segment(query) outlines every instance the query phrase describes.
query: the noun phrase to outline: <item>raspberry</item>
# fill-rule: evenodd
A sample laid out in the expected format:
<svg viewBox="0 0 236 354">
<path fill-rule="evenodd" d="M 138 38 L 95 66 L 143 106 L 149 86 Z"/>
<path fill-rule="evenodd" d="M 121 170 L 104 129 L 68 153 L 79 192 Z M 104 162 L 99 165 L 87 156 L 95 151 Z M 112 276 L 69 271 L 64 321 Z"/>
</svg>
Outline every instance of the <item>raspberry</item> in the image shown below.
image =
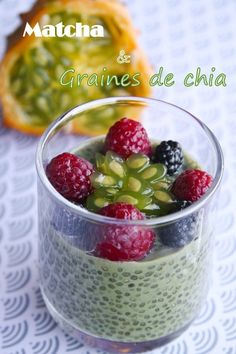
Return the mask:
<svg viewBox="0 0 236 354">
<path fill-rule="evenodd" d="M 127 118 L 123 118 L 114 124 L 109 130 L 105 140 L 105 149 L 106 151 L 110 150 L 117 153 L 119 155 L 124 158 L 128 158 L 132 153 L 142 153 L 146 155 L 151 156 L 152 151 L 151 150 L 151 145 L 146 131 L 142 125 L 138 122 Z"/>
<path fill-rule="evenodd" d="M 200 170 L 194 169 L 186 170 L 177 177 L 172 187 L 172 192 L 178 200 L 184 200 L 193 202 L 198 200 L 202 196 L 204 195 L 212 183 L 213 179 L 208 173 Z"/>
<path fill-rule="evenodd" d="M 112 261 L 136 261 L 142 259 L 150 250 L 154 241 L 154 232 L 149 229 L 145 229 L 140 226 L 129 225 L 131 226 L 123 226 L 113 224 L 105 226 L 103 232 L 103 241 L 98 244 L 95 252 L 97 256 L 108 259 Z M 114 203 L 105 207 L 100 210 L 100 214 L 102 215 L 125 220 L 143 220 L 144 217 L 140 211 L 130 204 L 124 203 Z"/>
<path fill-rule="evenodd" d="M 167 171 L 169 175 L 173 175 L 175 173 L 179 170 L 183 163 L 183 156 L 182 149 L 179 143 L 171 140 L 167 141 L 163 141 L 156 147 L 154 157 L 154 161 L 159 163 L 163 163 L 167 168 Z"/>
<path fill-rule="evenodd" d="M 142 213 L 136 208 L 133 205 L 125 203 L 113 203 L 100 209 L 100 214 L 104 216 L 120 219 L 127 220 L 144 220 L 144 217 Z"/>
<path fill-rule="evenodd" d="M 82 158 L 77 156 L 70 153 L 63 153 L 53 158 L 49 163 L 46 168 L 46 174 L 51 183 L 57 191 L 67 199 L 74 202 L 80 202 L 88 196 L 92 192 L 92 188 L 90 180 L 90 176 L 93 172 L 93 168 L 92 164 L 88 161 Z"/>
</svg>

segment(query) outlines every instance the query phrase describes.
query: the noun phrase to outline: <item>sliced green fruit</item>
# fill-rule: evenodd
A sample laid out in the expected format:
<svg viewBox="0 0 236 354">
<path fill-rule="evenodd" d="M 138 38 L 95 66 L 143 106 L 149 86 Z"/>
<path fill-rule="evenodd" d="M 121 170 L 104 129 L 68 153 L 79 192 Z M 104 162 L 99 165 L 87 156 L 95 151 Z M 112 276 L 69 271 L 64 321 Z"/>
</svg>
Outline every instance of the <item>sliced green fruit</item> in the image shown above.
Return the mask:
<svg viewBox="0 0 236 354">
<path fill-rule="evenodd" d="M 125 177 L 126 173 L 126 169 L 124 161 L 121 157 L 113 152 L 108 151 L 106 154 L 105 158 L 105 162 L 106 168 L 107 173 L 109 173 L 113 175 L 117 178 L 123 179 Z"/>
<path fill-rule="evenodd" d="M 92 183 L 92 184 L 94 188 L 109 188 L 107 187 L 121 188 L 123 183 L 122 180 L 118 180 L 112 176 L 108 175 L 105 175 L 97 171 L 92 175 L 91 179 Z"/>
<path fill-rule="evenodd" d="M 166 166 L 164 164 L 158 163 L 156 164 L 152 164 L 145 168 L 141 174 L 141 177 L 146 180 L 149 181 L 151 182 L 149 183 L 154 183 L 163 178 L 164 178 L 167 172 Z"/>
<path fill-rule="evenodd" d="M 165 189 L 169 190 L 167 189 L 169 189 L 171 185 L 170 181 L 169 181 L 165 179 L 160 179 L 162 180 L 153 183 L 152 186 L 154 190 Z"/>
<path fill-rule="evenodd" d="M 99 195 L 93 194 L 89 196 L 86 201 L 86 208 L 91 211 L 96 212 L 101 209 L 101 208 L 106 206 L 111 203 L 110 202 L 109 199 L 106 198 Z"/>
<path fill-rule="evenodd" d="M 142 210 L 152 202 L 152 198 L 151 197 L 143 196 L 138 193 L 134 192 L 128 192 L 122 191 L 124 192 L 118 192 L 115 196 L 114 201 L 117 202 L 122 202 L 134 205 L 135 206 L 139 209 Z"/>
<path fill-rule="evenodd" d="M 161 202 L 168 203 L 169 203 L 173 202 L 173 198 L 171 194 L 171 192 L 170 194 L 167 190 L 161 189 L 160 190 L 156 190 L 154 193 L 154 195 L 155 199 L 156 199 Z"/>
<path fill-rule="evenodd" d="M 104 173 L 108 172 L 106 170 L 105 161 L 105 157 L 104 155 L 100 153 L 96 153 L 95 156 L 96 167 L 100 172 Z"/>
<path fill-rule="evenodd" d="M 126 161 L 127 167 L 131 170 L 136 171 L 134 172 L 139 172 L 143 170 L 144 168 L 148 166 L 150 161 L 149 157 L 143 154 L 139 154 L 139 153 L 137 154 L 132 154 Z"/>
<path fill-rule="evenodd" d="M 163 164 L 152 164 L 148 156 L 141 154 L 132 154 L 126 161 L 113 152 L 109 151 L 105 155 L 97 153 L 95 162 L 96 170 L 91 177 L 92 186 L 95 190 L 93 194 L 88 198 L 87 206 L 90 211 L 98 210 L 99 205 L 104 206 L 113 202 L 122 202 L 131 204 L 143 211 L 148 215 L 164 215 L 168 209 L 167 205 L 173 202 L 173 198 L 169 190 L 170 186 L 170 182 L 167 178 L 166 174 L 167 170 Z"/>
<path fill-rule="evenodd" d="M 128 175 L 124 184 L 124 185 L 123 189 L 125 190 L 139 193 L 141 195 L 148 196 L 152 196 L 154 192 L 152 186 L 146 181 L 139 177 L 139 175 Z"/>
</svg>

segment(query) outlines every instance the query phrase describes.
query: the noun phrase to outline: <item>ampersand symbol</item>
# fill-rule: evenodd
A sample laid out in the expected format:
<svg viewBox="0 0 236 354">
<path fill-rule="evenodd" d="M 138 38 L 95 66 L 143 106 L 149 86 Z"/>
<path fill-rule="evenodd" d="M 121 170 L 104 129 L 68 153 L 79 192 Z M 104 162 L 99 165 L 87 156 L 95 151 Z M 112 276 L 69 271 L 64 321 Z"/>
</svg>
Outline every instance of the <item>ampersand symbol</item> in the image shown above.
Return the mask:
<svg viewBox="0 0 236 354">
<path fill-rule="evenodd" d="M 124 50 L 120 50 L 119 56 L 117 58 L 117 62 L 120 64 L 126 63 L 130 63 L 131 56 L 130 55 L 126 55 Z"/>
</svg>

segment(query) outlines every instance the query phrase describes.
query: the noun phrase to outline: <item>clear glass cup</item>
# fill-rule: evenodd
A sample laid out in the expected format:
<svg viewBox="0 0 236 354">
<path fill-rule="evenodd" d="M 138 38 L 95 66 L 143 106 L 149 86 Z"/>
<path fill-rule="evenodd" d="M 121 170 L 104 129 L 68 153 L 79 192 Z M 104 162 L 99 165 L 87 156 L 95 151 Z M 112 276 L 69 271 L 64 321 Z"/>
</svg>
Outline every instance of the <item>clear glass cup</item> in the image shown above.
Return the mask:
<svg viewBox="0 0 236 354">
<path fill-rule="evenodd" d="M 67 112 L 53 123 L 42 136 L 38 146 L 36 161 L 38 176 L 39 244 L 39 261 L 40 285 L 44 299 L 49 311 L 62 328 L 83 342 L 111 352 L 140 352 L 152 349 L 167 343 L 181 334 L 194 320 L 206 298 L 211 276 L 214 235 L 213 227 L 216 209 L 216 198 L 223 171 L 223 159 L 220 146 L 214 135 L 202 122 L 186 111 L 174 105 L 161 101 L 147 98 L 129 97 L 120 98 L 112 97 L 83 104 Z M 107 129 L 111 124 L 111 119 L 119 119 L 124 116 L 138 116 L 153 141 L 170 139 L 179 141 L 186 153 L 214 178 L 212 186 L 202 198 L 184 210 L 168 215 L 142 221 L 132 221 L 116 220 L 96 214 L 66 200 L 55 190 L 46 177 L 45 167 L 52 158 L 63 151 L 73 151 L 94 141 L 87 137 L 83 137 L 69 133 L 74 121 L 78 124 L 101 114 L 107 117 Z M 186 232 L 193 232 L 193 240 L 182 248 L 167 248 L 151 255 L 141 261 L 133 262 L 115 262 L 93 256 L 93 251 L 107 228 L 117 227 L 128 229 L 130 233 L 143 229 L 153 229 L 157 239 L 161 235 L 176 231 L 184 221 Z"/>
</svg>

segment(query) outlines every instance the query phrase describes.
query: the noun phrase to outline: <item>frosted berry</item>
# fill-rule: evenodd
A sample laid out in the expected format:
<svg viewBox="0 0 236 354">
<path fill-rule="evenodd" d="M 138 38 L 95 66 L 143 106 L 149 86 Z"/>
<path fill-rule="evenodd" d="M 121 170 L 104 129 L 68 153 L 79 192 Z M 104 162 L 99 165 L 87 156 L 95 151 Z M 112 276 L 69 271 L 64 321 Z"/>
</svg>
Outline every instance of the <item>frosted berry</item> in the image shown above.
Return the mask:
<svg viewBox="0 0 236 354">
<path fill-rule="evenodd" d="M 211 176 L 206 172 L 201 170 L 195 169 L 188 169 L 181 173 L 176 179 L 172 187 L 172 192 L 178 200 L 184 200 L 193 202 L 196 201 L 203 196 L 211 185 L 213 180 L 212 176 Z"/>
<path fill-rule="evenodd" d="M 46 168 L 46 174 L 49 180 L 56 190 L 67 199 L 74 202 L 80 202 L 86 198 L 92 191 L 90 176 L 93 172 L 93 168 L 92 164 L 88 161 L 80 157 L 70 153 L 63 153 L 53 158 L 50 162 Z"/>
<path fill-rule="evenodd" d="M 151 156 L 152 151 L 150 142 L 147 133 L 142 124 L 134 120 L 126 118 L 123 118 L 114 124 L 109 130 L 105 140 L 105 150 L 107 151 L 109 150 L 114 152 L 126 159 L 133 153 L 141 153 L 146 155 Z"/>
<path fill-rule="evenodd" d="M 137 225 L 126 225 L 112 224 L 110 225 L 104 225 L 102 240 L 97 246 L 95 252 L 97 256 L 108 259 L 112 261 L 136 261 L 145 257 L 150 250 L 153 244 L 155 235 L 151 229 L 146 229 Z M 100 210 L 100 214 L 106 216 L 119 219 L 128 220 L 143 220 L 144 218 L 142 213 L 132 205 L 125 203 L 114 203 L 105 207 Z"/>
</svg>

